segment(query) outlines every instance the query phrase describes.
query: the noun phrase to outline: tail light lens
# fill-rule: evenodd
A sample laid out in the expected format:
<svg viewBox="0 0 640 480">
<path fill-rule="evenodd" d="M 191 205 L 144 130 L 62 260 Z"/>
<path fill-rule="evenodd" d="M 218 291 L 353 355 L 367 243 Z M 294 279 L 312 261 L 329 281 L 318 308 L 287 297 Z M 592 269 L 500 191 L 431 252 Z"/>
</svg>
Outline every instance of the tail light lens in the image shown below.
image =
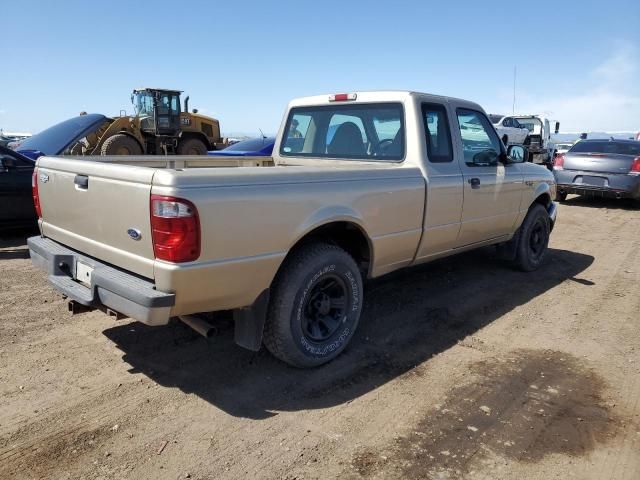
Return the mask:
<svg viewBox="0 0 640 480">
<path fill-rule="evenodd" d="M 564 154 L 560 154 L 555 157 L 553 167 L 554 170 L 563 170 L 564 160 L 565 160 L 565 156 Z"/>
<path fill-rule="evenodd" d="M 629 175 L 640 175 L 640 156 L 635 158 L 634 157 L 629 173 Z"/>
<path fill-rule="evenodd" d="M 174 197 L 151 195 L 151 228 L 153 245 L 155 257 L 158 259 L 176 263 L 195 261 L 200 255 L 200 228 L 199 219 L 196 207 L 190 201 Z"/>
<path fill-rule="evenodd" d="M 39 219 L 42 218 L 41 208 L 40 203 L 39 197 L 38 182 L 38 169 L 34 168 L 32 175 L 32 194 L 35 210 L 37 215 Z"/>
</svg>

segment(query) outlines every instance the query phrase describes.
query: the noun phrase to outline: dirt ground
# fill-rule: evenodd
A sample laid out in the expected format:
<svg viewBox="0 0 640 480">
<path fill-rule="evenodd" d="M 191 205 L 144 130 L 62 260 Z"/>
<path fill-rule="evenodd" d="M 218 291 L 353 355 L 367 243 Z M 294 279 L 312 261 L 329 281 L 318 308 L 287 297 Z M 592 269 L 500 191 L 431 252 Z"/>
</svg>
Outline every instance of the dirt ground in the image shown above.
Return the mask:
<svg viewBox="0 0 640 480">
<path fill-rule="evenodd" d="M 234 346 L 232 321 L 225 315 L 217 316 L 218 333 L 207 341 L 181 324 L 152 328 L 126 320 L 116 321 L 97 311 L 70 317 L 62 299 L 30 264 L 23 234 L 0 239 L 0 478 L 95 479 L 367 478 L 440 479 L 640 479 L 640 211 L 627 203 L 571 197 L 561 208 L 545 266 L 533 274 L 519 273 L 495 258 L 493 249 L 485 249 L 394 274 L 367 284 L 361 325 L 350 347 L 338 360 L 315 370 L 295 370 L 273 359 L 264 349 L 256 354 Z"/>
</svg>

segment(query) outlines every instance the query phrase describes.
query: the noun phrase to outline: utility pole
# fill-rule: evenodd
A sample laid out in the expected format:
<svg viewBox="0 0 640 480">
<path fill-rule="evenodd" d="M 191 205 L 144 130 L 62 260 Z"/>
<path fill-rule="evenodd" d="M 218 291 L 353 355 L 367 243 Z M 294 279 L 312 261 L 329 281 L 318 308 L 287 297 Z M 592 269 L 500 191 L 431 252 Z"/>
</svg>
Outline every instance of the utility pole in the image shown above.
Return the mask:
<svg viewBox="0 0 640 480">
<path fill-rule="evenodd" d="M 516 67 L 514 64 L 513 77 L 513 97 L 512 114 L 515 114 L 516 94 Z"/>
</svg>

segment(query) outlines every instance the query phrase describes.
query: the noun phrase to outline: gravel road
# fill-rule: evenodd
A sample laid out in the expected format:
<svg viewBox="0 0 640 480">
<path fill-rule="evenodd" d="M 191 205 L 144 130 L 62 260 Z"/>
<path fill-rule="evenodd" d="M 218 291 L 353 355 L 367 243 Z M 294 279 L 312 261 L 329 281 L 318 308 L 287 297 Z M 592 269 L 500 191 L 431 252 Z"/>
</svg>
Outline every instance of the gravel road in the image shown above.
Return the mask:
<svg viewBox="0 0 640 480">
<path fill-rule="evenodd" d="M 277 362 L 264 349 L 256 354 L 234 346 L 231 318 L 221 313 L 214 318 L 218 331 L 212 339 L 204 339 L 179 323 L 153 328 L 127 320 L 114 320 L 99 312 L 69 316 L 65 303 L 30 264 L 23 234 L 0 238 L 0 478 L 209 479 L 263 478 L 268 479 L 382 478 L 425 479 L 639 479 L 640 470 L 640 210 L 627 203 L 571 197 L 560 209 L 546 264 L 536 273 L 519 273 L 497 259 L 491 247 L 387 276 L 367 284 L 365 311 L 352 345 L 338 360 L 315 370 L 298 370 Z"/>
</svg>

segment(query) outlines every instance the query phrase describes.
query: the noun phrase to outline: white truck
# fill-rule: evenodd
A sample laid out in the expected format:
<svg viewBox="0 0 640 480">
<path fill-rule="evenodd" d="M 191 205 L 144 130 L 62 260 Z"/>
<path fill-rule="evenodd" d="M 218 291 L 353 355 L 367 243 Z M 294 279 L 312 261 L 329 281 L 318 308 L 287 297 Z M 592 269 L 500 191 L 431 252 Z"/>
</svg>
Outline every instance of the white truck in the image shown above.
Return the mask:
<svg viewBox="0 0 640 480">
<path fill-rule="evenodd" d="M 527 128 L 529 132 L 527 139 L 524 143 L 529 152 L 529 161 L 547 166 L 551 170 L 556 148 L 555 142 L 552 139 L 552 134 L 556 134 L 559 132 L 560 122 L 551 120 L 544 116 L 538 115 L 519 115 L 511 117 L 519 122 L 519 124 Z"/>
<path fill-rule="evenodd" d="M 509 116 L 497 115 L 491 114 L 489 117 L 498 134 L 505 145 L 511 145 L 513 144 L 520 145 L 524 144 L 529 134 L 529 129 L 519 123 L 517 119 Z"/>
</svg>

